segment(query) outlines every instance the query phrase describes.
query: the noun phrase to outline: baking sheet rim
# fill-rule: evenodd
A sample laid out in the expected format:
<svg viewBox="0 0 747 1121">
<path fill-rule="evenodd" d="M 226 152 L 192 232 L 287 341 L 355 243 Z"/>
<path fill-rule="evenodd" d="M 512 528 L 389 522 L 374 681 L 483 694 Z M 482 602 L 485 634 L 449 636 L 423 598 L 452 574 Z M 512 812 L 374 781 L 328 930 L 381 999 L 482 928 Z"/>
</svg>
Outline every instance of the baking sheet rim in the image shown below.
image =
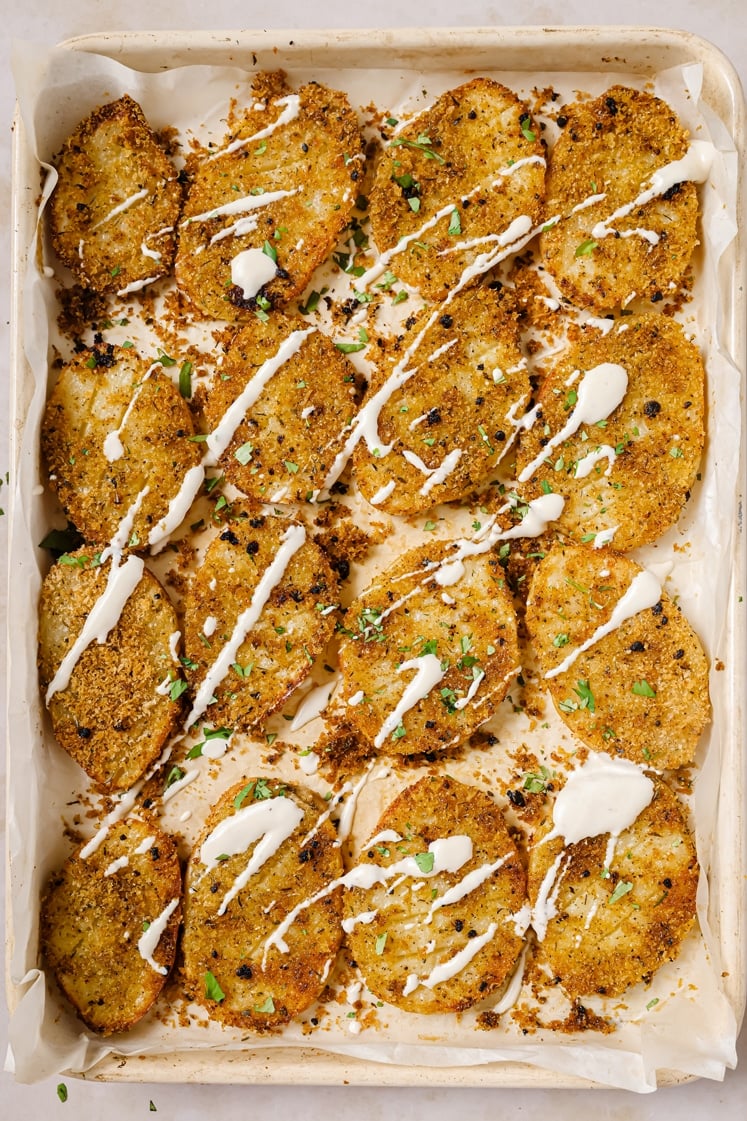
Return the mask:
<svg viewBox="0 0 747 1121">
<path fill-rule="evenodd" d="M 519 45 L 536 47 L 549 34 L 554 48 L 561 42 L 566 49 L 593 44 L 600 50 L 645 51 L 638 68 L 626 60 L 590 54 L 586 70 L 599 69 L 600 62 L 651 74 L 675 61 L 656 57 L 657 49 L 678 48 L 687 55 L 676 62 L 702 62 L 711 108 L 714 93 L 720 96 L 720 109 L 744 163 L 745 139 L 745 103 L 739 79 L 729 59 L 712 43 L 692 33 L 666 27 L 614 26 L 309 30 L 277 29 L 231 31 L 97 32 L 71 38 L 57 45 L 59 49 L 107 55 L 127 66 L 152 54 L 169 51 L 169 68 L 199 62 L 191 53 L 265 49 L 280 52 L 276 65 L 291 65 L 282 56 L 286 51 L 308 66 L 299 56 L 305 50 L 343 48 L 423 53 L 434 49 L 490 47 L 496 51 Z M 108 1056 L 84 1074 L 66 1070 L 67 1076 L 102 1081 L 185 1081 L 292 1084 L 374 1084 L 394 1086 L 431 1085 L 477 1087 L 595 1088 L 600 1084 L 513 1061 L 432 1071 L 430 1067 L 379 1063 L 312 1048 L 280 1047 L 263 1052 L 176 1052 L 172 1055 Z M 23 125 L 17 112 L 13 127 L 12 240 L 10 383 L 10 456 L 11 476 L 8 557 L 12 559 L 16 496 L 14 482 L 24 410 L 19 404 L 25 359 L 20 331 L 22 320 L 22 281 L 28 250 L 28 227 L 35 205 L 22 195 L 37 190 L 22 174 L 38 165 L 25 145 Z M 747 361 L 745 281 L 747 273 L 741 228 L 733 248 L 730 300 L 733 311 L 727 331 L 732 357 L 742 371 Z M 725 990 L 741 1024 L 746 1000 L 747 949 L 740 934 L 746 908 L 747 888 L 742 887 L 731 935 L 738 976 L 728 978 Z M 739 834 L 739 846 L 734 849 L 742 869 L 735 882 L 747 881 L 747 835 L 743 801 L 744 775 L 741 771 L 731 789 L 730 811 Z M 730 618 L 729 650 L 733 666 L 732 685 L 745 680 L 747 634 L 737 618 Z M 6 883 L 6 994 L 11 1014 L 20 1000 L 21 986 L 13 984 L 9 973 L 12 950 L 12 901 L 9 874 Z M 745 554 L 741 520 L 735 542 L 733 581 L 737 592 L 745 592 Z M 692 1081 L 692 1076 L 669 1070 L 657 1071 L 658 1087 Z M 742 719 L 741 694 L 734 688 L 733 740 L 741 742 Z M 745 475 L 745 406 L 743 390 L 739 479 Z M 7 784 L 6 801 L 12 798 L 10 728 L 6 727 Z M 747 196 L 744 168 L 741 164 L 737 207 L 744 212 Z M 533 49 L 531 70 L 561 70 L 555 54 L 551 66 L 539 66 Z M 428 54 L 428 69 L 454 59 Z M 413 65 L 412 61 L 389 57 L 390 65 Z M 6 634 L 6 647 L 10 658 L 11 634 Z M 7 576 L 9 586 L 13 575 L 9 562 Z M 306 1061 L 299 1075 L 299 1057 Z"/>
</svg>

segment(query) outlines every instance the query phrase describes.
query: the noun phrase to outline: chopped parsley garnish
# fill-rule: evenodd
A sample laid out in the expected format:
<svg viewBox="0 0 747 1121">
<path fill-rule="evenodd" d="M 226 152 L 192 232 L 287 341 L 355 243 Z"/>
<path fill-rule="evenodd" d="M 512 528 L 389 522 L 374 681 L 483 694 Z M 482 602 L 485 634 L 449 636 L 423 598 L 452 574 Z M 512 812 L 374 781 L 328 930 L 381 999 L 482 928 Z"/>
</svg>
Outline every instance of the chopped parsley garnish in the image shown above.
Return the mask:
<svg viewBox="0 0 747 1121">
<path fill-rule="evenodd" d="M 576 247 L 575 256 L 577 258 L 590 255 L 598 246 L 598 242 L 593 239 L 586 239 Z"/>
<path fill-rule="evenodd" d="M 357 343 L 349 342 L 339 342 L 335 343 L 336 348 L 344 354 L 354 353 L 362 350 L 367 345 L 365 341 L 362 341 Z"/>
<path fill-rule="evenodd" d="M 164 790 L 168 789 L 170 787 L 185 777 L 185 772 L 177 765 L 173 765 L 169 771 L 165 781 Z"/>
<path fill-rule="evenodd" d="M 188 688 L 188 684 L 183 678 L 178 678 L 172 682 L 169 689 L 169 697 L 172 702 L 174 702 L 178 700 Z"/>
<path fill-rule="evenodd" d="M 245 442 L 234 453 L 236 459 L 241 465 L 245 465 L 250 461 L 254 448 L 253 444 L 249 442 Z"/>
<path fill-rule="evenodd" d="M 225 999 L 225 994 L 221 988 L 217 980 L 211 971 L 207 971 L 204 976 L 205 990 L 205 994 L 207 998 L 215 1001 L 220 1002 Z"/>
<path fill-rule="evenodd" d="M 277 252 L 274 246 L 269 241 L 265 240 L 263 245 L 262 252 L 270 258 L 273 263 L 277 263 Z"/>
<path fill-rule="evenodd" d="M 607 901 L 609 905 L 616 903 L 621 898 L 632 890 L 633 886 L 632 882 L 619 881 L 616 886 L 612 894 Z"/>
<path fill-rule="evenodd" d="M 253 1008 L 256 1013 L 261 1013 L 270 1014 L 275 1012 L 275 1005 L 272 996 L 268 996 L 262 1004 Z"/>
<path fill-rule="evenodd" d="M 64 1104 L 68 1099 L 68 1093 L 66 1085 L 63 1083 L 59 1083 L 56 1089 L 57 1095 L 60 1101 Z"/>
<path fill-rule="evenodd" d="M 531 117 L 527 114 L 522 114 L 520 118 L 520 124 L 521 132 L 525 139 L 531 142 L 536 141 L 536 133 L 531 128 Z"/>
<path fill-rule="evenodd" d="M 434 867 L 435 857 L 433 852 L 429 851 L 415 854 L 414 859 L 420 871 L 424 873 L 430 873 Z"/>
<path fill-rule="evenodd" d="M 391 141 L 390 146 L 405 146 L 419 151 L 428 159 L 432 159 L 442 164 L 446 162 L 442 156 L 432 148 L 432 139 L 426 134 L 420 133 L 415 141 L 402 137 L 397 137 Z"/>
<path fill-rule="evenodd" d="M 376 955 L 381 956 L 384 951 L 388 936 L 387 932 L 378 935 L 375 941 L 375 951 Z"/>
<path fill-rule="evenodd" d="M 179 390 L 182 397 L 186 399 L 190 399 L 192 395 L 192 382 L 191 378 L 193 367 L 192 361 L 186 360 L 182 364 L 179 375 Z"/>
<path fill-rule="evenodd" d="M 632 688 L 632 693 L 638 696 L 650 698 L 656 698 L 656 693 L 646 680 L 642 679 L 641 681 L 634 682 Z"/>
<path fill-rule="evenodd" d="M 459 212 L 455 207 L 451 213 L 448 231 L 449 235 L 455 236 L 461 234 L 461 221 Z"/>
</svg>

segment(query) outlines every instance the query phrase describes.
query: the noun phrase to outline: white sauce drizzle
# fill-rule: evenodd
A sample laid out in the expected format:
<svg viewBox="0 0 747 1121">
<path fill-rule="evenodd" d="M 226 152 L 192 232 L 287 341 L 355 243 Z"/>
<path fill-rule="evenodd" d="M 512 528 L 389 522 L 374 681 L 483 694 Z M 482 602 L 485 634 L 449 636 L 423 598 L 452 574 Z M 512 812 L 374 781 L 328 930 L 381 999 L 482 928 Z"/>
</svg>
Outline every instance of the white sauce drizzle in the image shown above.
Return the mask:
<svg viewBox="0 0 747 1121">
<path fill-rule="evenodd" d="M 593 549 L 599 549 L 607 546 L 612 542 L 616 533 L 620 527 L 619 525 L 615 525 L 600 531 L 596 534 L 593 544 Z"/>
<path fill-rule="evenodd" d="M 266 138 L 283 125 L 291 122 L 298 117 L 300 108 L 300 99 L 298 94 L 290 94 L 274 100 L 273 105 L 284 107 L 274 122 L 249 137 L 236 139 L 224 148 L 207 158 L 211 161 L 236 151 L 255 141 Z M 254 110 L 263 111 L 267 108 L 263 103 L 258 103 L 253 106 Z"/>
<path fill-rule="evenodd" d="M 351 933 L 356 925 L 368 925 L 374 920 L 378 913 L 378 909 L 370 911 L 362 912 L 344 919 L 342 922 L 342 927 L 345 933 Z"/>
<path fill-rule="evenodd" d="M 611 757 L 603 753 L 590 752 L 583 765 L 571 773 L 557 797 L 553 810 L 553 827 L 538 844 L 544 844 L 552 839 L 562 837 L 565 845 L 574 844 L 588 837 L 610 834 L 605 861 L 611 859 L 617 839 L 623 831 L 632 825 L 642 811 L 651 803 L 655 785 L 641 767 L 626 759 Z M 563 848 L 545 875 L 532 912 L 532 923 L 539 941 L 544 940 L 549 920 L 556 914 L 555 905 L 563 873 L 558 874 L 562 860 L 570 858 Z"/>
<path fill-rule="evenodd" d="M 149 193 L 148 189 L 143 189 L 129 197 L 109 211 L 106 215 L 91 227 L 92 231 L 97 230 L 113 218 L 128 209 L 137 202 L 147 197 Z"/>
<path fill-rule="evenodd" d="M 178 647 L 181 637 L 181 631 L 178 630 L 173 632 L 169 637 L 169 650 L 172 660 L 175 664 L 180 665 L 180 660 L 178 652 Z"/>
<path fill-rule="evenodd" d="M 482 885 L 492 874 L 503 866 L 514 853 L 510 852 L 492 863 L 484 864 L 468 873 L 465 877 L 439 897 L 432 903 L 427 915 L 423 921 L 424 926 L 430 924 L 434 913 L 438 910 L 459 901 Z"/>
<path fill-rule="evenodd" d="M 340 674 L 336 674 L 329 681 L 312 689 L 302 700 L 297 709 L 290 726 L 290 731 L 294 732 L 302 728 L 323 713 L 340 678 Z"/>
<path fill-rule="evenodd" d="M 115 462 L 124 456 L 124 447 L 121 440 L 121 434 L 137 401 L 152 373 L 160 367 L 160 362 L 155 362 L 148 368 L 141 381 L 137 384 L 123 415 L 118 428 L 108 433 L 103 442 L 103 449 L 104 455 L 108 462 Z"/>
<path fill-rule="evenodd" d="M 143 278 L 132 282 L 121 289 L 117 290 L 117 296 L 122 297 L 139 291 L 143 289 L 148 285 L 160 279 L 160 274 Z"/>
<path fill-rule="evenodd" d="M 200 463 L 188 469 L 178 493 L 170 501 L 167 512 L 152 528 L 148 536 L 148 542 L 152 553 L 158 552 L 166 542 L 170 534 L 179 527 L 186 517 L 203 483 L 205 476 L 204 467 Z"/>
<path fill-rule="evenodd" d="M 235 255 L 231 262 L 231 279 L 233 284 L 242 290 L 243 298 L 247 301 L 257 295 L 261 288 L 275 277 L 277 269 L 276 262 L 261 249 L 255 248 L 249 248 Z"/>
<path fill-rule="evenodd" d="M 216 466 L 221 456 L 225 451 L 249 408 L 253 406 L 264 388 L 280 367 L 298 352 L 305 339 L 314 332 L 315 328 L 293 331 L 283 342 L 276 354 L 263 363 L 225 413 L 216 427 L 208 436 L 206 442 L 207 450 L 203 458 L 204 466 Z"/>
<path fill-rule="evenodd" d="M 577 462 L 575 473 L 575 478 L 586 478 L 591 472 L 598 462 L 606 458 L 608 461 L 608 465 L 604 472 L 605 476 L 609 476 L 617 457 L 615 450 L 611 445 L 603 444 L 591 450 L 586 456 Z"/>
<path fill-rule="evenodd" d="M 223 647 L 209 669 L 198 690 L 191 710 L 185 724 L 186 731 L 206 710 L 215 691 L 237 658 L 238 651 L 249 632 L 259 618 L 274 588 L 282 578 L 292 558 L 306 541 L 306 529 L 300 525 L 292 525 L 285 530 L 274 558 L 262 576 L 253 593 L 250 605 L 239 617 L 229 640 Z"/>
<path fill-rule="evenodd" d="M 426 469 L 428 473 L 428 477 L 419 491 L 420 495 L 425 496 L 430 492 L 433 487 L 443 484 L 448 476 L 456 467 L 462 455 L 462 449 L 455 448 L 445 456 L 440 465 L 434 469 Z"/>
<path fill-rule="evenodd" d="M 214 634 L 217 627 L 217 621 L 216 617 L 211 615 L 206 618 L 203 625 L 202 632 L 204 636 L 209 638 Z"/>
<path fill-rule="evenodd" d="M 396 487 L 396 480 L 392 479 L 384 485 L 369 499 L 369 503 L 375 506 L 385 501 L 392 494 Z"/>
<path fill-rule="evenodd" d="M 181 901 L 176 896 L 142 934 L 138 941 L 138 951 L 140 955 L 154 971 L 162 975 L 167 975 L 169 968 L 160 965 L 155 961 L 153 955 L 166 928 L 169 919 Z"/>
<path fill-rule="evenodd" d="M 302 912 L 333 892 L 340 886 L 351 888 L 357 887 L 367 890 L 377 885 L 382 885 L 397 877 L 430 878 L 444 871 L 456 872 L 472 858 L 473 848 L 471 838 L 465 835 L 455 835 L 445 838 L 439 838 L 429 844 L 428 850 L 434 857 L 432 870 L 426 873 L 420 868 L 414 856 L 407 856 L 384 868 L 375 864 L 359 864 L 342 876 L 332 881 L 318 892 L 297 904 L 265 941 L 262 964 L 264 970 L 269 950 L 274 946 L 282 953 L 288 953 L 288 947 L 284 940 L 284 936 Z"/>
<path fill-rule="evenodd" d="M 290 195 L 300 193 L 301 187 L 290 190 L 283 190 L 239 197 L 228 202 L 215 207 L 210 210 L 185 218 L 181 224 L 188 225 L 194 222 L 203 222 L 219 217 L 241 215 L 248 214 L 255 210 L 263 208 Z"/>
<path fill-rule="evenodd" d="M 107 578 L 105 590 L 92 607 L 79 634 L 63 658 L 46 691 L 45 701 L 48 706 L 53 696 L 67 688 L 73 671 L 83 653 L 94 640 L 101 646 L 118 622 L 125 605 L 142 578 L 144 567 L 142 558 L 130 555 L 120 566 L 113 559 Z"/>
<path fill-rule="evenodd" d="M 275 797 L 242 807 L 232 815 L 222 820 L 204 841 L 200 849 L 200 860 L 206 866 L 204 875 L 213 870 L 220 862 L 220 856 L 232 856 L 245 852 L 252 843 L 257 842 L 250 860 L 223 898 L 218 908 L 217 915 L 224 915 L 228 905 L 246 885 L 254 874 L 276 853 L 284 841 L 290 837 L 303 819 L 304 812 L 291 798 Z"/>
<path fill-rule="evenodd" d="M 549 679 L 565 672 L 575 662 L 578 657 L 608 634 L 620 627 L 626 620 L 655 605 L 661 597 L 661 585 L 657 577 L 646 569 L 636 574 L 627 590 L 617 603 L 608 621 L 598 627 L 586 641 L 569 653 L 563 661 L 545 673 L 544 678 Z"/>
<path fill-rule="evenodd" d="M 628 383 L 627 373 L 622 366 L 614 363 L 601 363 L 587 371 L 579 383 L 577 401 L 566 423 L 561 430 L 554 435 L 536 457 L 519 474 L 518 481 L 523 483 L 529 480 L 537 469 L 547 458 L 552 450 L 578 431 L 582 424 L 595 424 L 609 416 L 624 398 Z"/>
<path fill-rule="evenodd" d="M 397 671 L 400 673 L 407 670 L 415 670 L 415 675 L 408 684 L 398 704 L 386 718 L 374 740 L 374 746 L 379 749 L 400 724 L 403 716 L 428 695 L 435 686 L 443 679 L 445 672 L 441 667 L 441 660 L 434 654 L 426 654 L 421 657 L 410 659 L 400 664 Z"/>
<path fill-rule="evenodd" d="M 130 857 L 126 854 L 112 862 L 105 870 L 104 876 L 107 877 L 128 866 Z M 144 855 L 153 845 L 155 841 L 155 835 L 148 835 L 133 851 L 133 855 Z"/>
<path fill-rule="evenodd" d="M 526 943 L 521 951 L 516 968 L 512 974 L 510 981 L 503 995 L 500 999 L 493 1007 L 492 1011 L 497 1014 L 503 1014 L 515 1005 L 519 997 L 522 988 L 525 962 L 528 946 Z"/>
<path fill-rule="evenodd" d="M 333 847 L 339 847 L 348 837 L 351 833 L 359 795 L 369 779 L 375 777 L 371 774 L 375 761 L 372 760 L 361 777 L 349 791 L 349 796 L 343 806 L 337 826 L 338 835 Z"/>
<path fill-rule="evenodd" d="M 457 975 L 465 969 L 481 949 L 493 939 L 498 928 L 498 923 L 492 922 L 483 934 L 469 940 L 464 947 L 449 959 L 435 966 L 425 978 L 420 978 L 415 974 L 410 974 L 403 989 L 403 996 L 407 996 L 421 986 L 431 989 Z"/>
<path fill-rule="evenodd" d="M 693 141 L 684 157 L 656 170 L 649 179 L 650 185 L 645 189 L 631 202 L 620 206 L 607 218 L 594 226 L 591 233 L 593 239 L 598 240 L 616 233 L 611 224 L 626 217 L 633 211 L 665 193 L 676 184 L 687 181 L 703 182 L 709 174 L 715 153 L 714 145 L 705 141 Z M 640 231 L 623 232 L 623 236 Z"/>
</svg>

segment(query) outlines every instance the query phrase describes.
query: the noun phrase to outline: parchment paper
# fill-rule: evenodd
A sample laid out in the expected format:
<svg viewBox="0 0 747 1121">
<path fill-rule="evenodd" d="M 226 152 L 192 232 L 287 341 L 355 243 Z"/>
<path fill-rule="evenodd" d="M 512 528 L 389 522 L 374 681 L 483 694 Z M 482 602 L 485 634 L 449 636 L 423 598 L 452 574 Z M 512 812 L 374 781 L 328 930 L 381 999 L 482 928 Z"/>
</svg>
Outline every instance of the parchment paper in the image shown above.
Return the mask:
<svg viewBox="0 0 747 1121">
<path fill-rule="evenodd" d="M 16 595 L 8 603 L 14 657 L 10 660 L 9 848 L 12 939 L 10 978 L 20 1000 L 11 1019 L 9 1064 L 20 1081 L 39 1080 L 59 1071 L 86 1072 L 106 1054 L 128 1055 L 281 1046 L 296 1043 L 384 1063 L 462 1066 L 511 1060 L 642 1092 L 655 1089 L 657 1068 L 717 1079 L 735 1062 L 736 1016 L 723 988 L 721 950 L 733 932 L 720 929 L 723 900 L 737 890 L 728 852 L 714 861 L 713 845 L 722 774 L 741 783 L 739 748 L 728 711 L 730 671 L 727 655 L 735 617 L 733 570 L 738 495 L 734 480 L 740 452 L 742 376 L 728 353 L 725 330 L 735 309 L 722 301 L 719 262 L 736 234 L 736 151 L 725 127 L 700 100 L 701 68 L 694 64 L 659 74 L 654 91 L 669 102 L 696 139 L 711 139 L 719 151 L 709 180 L 703 187 L 703 243 L 697 255 L 694 299 L 679 316 L 700 347 L 706 361 L 708 429 L 702 476 L 679 524 L 655 545 L 634 554 L 641 563 L 672 566 L 666 585 L 701 638 L 714 667 L 720 658 L 726 670 L 710 674 L 714 719 L 699 749 L 697 780 L 691 806 L 703 875 L 698 900 L 700 930 L 688 938 L 677 961 L 659 971 L 649 987 L 638 986 L 619 1001 L 587 1000 L 586 1005 L 619 1021 L 614 1035 L 565 1036 L 547 1031 L 525 1037 L 508 1015 L 490 1033 L 474 1028 L 478 1009 L 460 1016 L 419 1017 L 382 1007 L 363 989 L 363 1029 L 352 1035 L 347 985 L 355 978 L 341 977 L 318 1030 L 308 1035 L 308 1015 L 273 1038 L 252 1039 L 211 1022 L 197 1009 L 189 1026 L 179 1026 L 164 1003 L 127 1035 L 101 1041 L 83 1028 L 39 968 L 37 949 L 38 897 L 48 875 L 70 851 L 61 827 L 71 814 L 66 805 L 86 788 L 85 777 L 54 741 L 39 699 L 36 672 L 36 598 L 48 558 L 37 544 L 60 514 L 39 480 L 38 431 L 47 389 L 47 360 L 55 334 L 55 280 L 41 273 L 39 245 L 31 245 L 23 292 L 23 322 L 17 325 L 27 363 L 15 371 L 24 425 L 16 478 L 11 564 Z M 14 70 L 28 145 L 45 168 L 65 137 L 91 109 L 126 92 L 139 101 L 153 126 L 175 126 L 184 138 L 213 134 L 220 139 L 229 98 L 249 96 L 249 74 L 237 69 L 188 66 L 155 74 L 138 73 L 100 55 L 22 43 L 15 46 Z M 202 772 L 166 809 L 164 824 L 190 841 L 208 804 L 243 773 L 273 773 L 328 791 L 318 774 L 304 779 L 293 747 L 270 767 L 264 746 L 245 741 Z M 288 73 L 293 85 L 312 78 L 347 90 L 354 106 L 375 105 L 396 115 L 417 110 L 466 77 L 458 72 L 319 70 Z M 630 74 L 559 74 L 544 57 L 537 62 L 548 68 L 531 75 L 486 71 L 522 96 L 551 85 L 567 103 L 579 89 L 595 95 L 617 81 L 641 87 L 642 79 Z M 526 743 L 541 759 L 560 742 L 568 748 L 571 738 L 547 701 L 543 731 L 506 701 L 494 723 L 504 744 Z M 376 764 L 361 791 L 352 839 L 353 850 L 396 792 L 419 775 Z M 453 777 L 488 787 L 505 764 L 476 749 L 448 767 Z M 424 539 L 417 527 L 400 524 L 386 549 L 377 549 L 348 598 L 402 546 Z M 281 723 L 282 738 L 303 748 L 322 728 L 319 719 L 293 737 Z M 440 524 L 437 536 L 451 536 L 458 527 L 453 519 Z M 148 334 L 130 325 L 126 335 L 140 344 Z M 49 174 L 41 198 L 46 201 L 55 178 Z M 26 185 L 33 199 L 36 183 Z"/>
</svg>

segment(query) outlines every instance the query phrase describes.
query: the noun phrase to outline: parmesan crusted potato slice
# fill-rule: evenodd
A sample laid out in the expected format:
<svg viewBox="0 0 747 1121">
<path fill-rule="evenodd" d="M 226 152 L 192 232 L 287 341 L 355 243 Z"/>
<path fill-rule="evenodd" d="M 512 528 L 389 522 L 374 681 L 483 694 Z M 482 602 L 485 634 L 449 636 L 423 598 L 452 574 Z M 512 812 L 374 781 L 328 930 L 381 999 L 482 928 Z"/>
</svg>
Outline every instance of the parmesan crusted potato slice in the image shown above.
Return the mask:
<svg viewBox="0 0 747 1121">
<path fill-rule="evenodd" d="M 55 251 L 81 284 L 98 292 L 128 294 L 169 273 L 174 259 L 176 240 L 175 232 L 182 203 L 182 189 L 175 169 L 151 129 L 138 103 L 127 95 L 97 109 L 79 125 L 65 143 L 55 163 L 59 176 L 50 204 L 51 235 Z"/>
<path fill-rule="evenodd" d="M 362 142 L 357 118 L 344 93 L 311 82 L 292 94 L 286 86 L 282 72 L 260 75 L 255 81 L 252 104 L 235 121 L 225 146 L 205 156 L 194 169 L 180 227 L 176 267 L 178 285 L 204 314 L 223 320 L 248 320 L 259 306 L 284 305 L 304 290 L 315 268 L 328 256 L 349 219 L 358 191 L 356 184 L 362 177 Z"/>
<path fill-rule="evenodd" d="M 464 561 L 461 577 L 442 588 L 435 579 L 454 554 L 447 543 L 435 543 L 410 550 L 385 571 L 350 605 L 344 620 L 345 636 L 338 651 L 349 720 L 383 753 L 411 754 L 458 746 L 491 717 L 507 692 L 512 678 L 519 672 L 516 619 L 497 556 L 487 554 Z"/>
<path fill-rule="evenodd" d="M 84 352 L 63 369 L 48 399 L 42 424 L 41 445 L 50 483 L 71 521 L 87 541 L 102 543 L 112 540 L 129 513 L 129 530 L 124 548 L 142 549 L 163 539 L 171 523 L 180 521 L 178 500 L 186 474 L 199 472 L 200 454 L 189 408 L 158 362 L 148 363 L 131 349 L 108 346 Z"/>
<path fill-rule="evenodd" d="M 344 897 L 346 944 L 373 993 L 406 1011 L 419 1013 L 460 1012 L 496 991 L 509 978 L 523 945 L 522 909 L 526 901 L 526 882 L 524 870 L 499 808 L 488 793 L 446 777 L 429 776 L 403 791 L 384 813 L 360 859 L 360 865 L 389 870 L 371 887 L 350 886 Z M 450 868 L 440 868 L 439 848 L 446 841 L 456 852 Z"/>
<path fill-rule="evenodd" d="M 525 236 L 537 221 L 543 200 L 545 171 L 544 147 L 526 105 L 510 90 L 491 79 L 479 77 L 442 95 L 431 107 L 400 128 L 390 138 L 378 166 L 370 199 L 372 231 L 378 250 L 391 254 L 390 268 L 403 281 L 419 289 L 426 298 L 442 301 L 469 269 L 483 271 L 483 259 L 508 253 L 507 246 Z"/>
<path fill-rule="evenodd" d="M 348 434 L 348 426 L 363 392 L 360 375 L 326 335 L 275 311 L 264 323 L 255 317 L 233 337 L 224 360 L 208 394 L 204 413 L 209 429 L 217 428 L 223 416 L 241 399 L 248 403 L 241 422 L 219 463 L 227 479 L 254 500 L 277 503 L 309 501 L 323 486 L 327 475 Z"/>
<path fill-rule="evenodd" d="M 538 961 L 550 967 L 555 978 L 571 997 L 598 994 L 617 997 L 633 984 L 649 982 L 656 970 L 676 957 L 685 936 L 694 924 L 698 870 L 695 847 L 678 800 L 662 780 L 654 778 L 654 797 L 632 825 L 620 834 L 609 861 L 609 834 L 588 838 L 564 847 L 562 837 L 541 843 L 553 821 L 540 822 L 529 856 L 528 891 L 533 907 L 556 858 L 562 857 L 552 889 L 553 905 L 544 938 L 539 942 Z"/>
<path fill-rule="evenodd" d="M 526 618 L 527 629 L 556 709 L 566 724 L 588 747 L 651 764 L 658 769 L 676 768 L 692 762 L 700 736 L 709 719 L 708 664 L 700 642 L 677 605 L 662 591 L 651 607 L 640 610 L 594 642 L 557 675 L 548 678 L 612 619 L 613 613 L 643 570 L 633 560 L 607 549 L 593 550 L 578 546 L 556 545 L 538 565 L 530 589 Z"/>
<path fill-rule="evenodd" d="M 512 430 L 511 417 L 530 397 L 530 387 L 515 322 L 505 314 L 492 290 L 475 284 L 461 293 L 442 311 L 423 316 L 408 347 L 399 346 L 385 374 L 397 379 L 402 368 L 414 371 L 404 384 L 392 392 L 379 414 L 378 432 L 382 445 L 392 448 L 388 455 L 374 455 L 365 442 L 359 443 L 354 456 L 355 477 L 364 496 L 379 508 L 393 514 L 412 514 L 438 503 L 462 497 L 490 474 L 500 461 Z"/>
<path fill-rule="evenodd" d="M 676 522 L 697 475 L 704 443 L 704 370 L 700 353 L 677 322 L 663 316 L 650 314 L 626 318 L 601 338 L 596 332 L 585 333 L 544 379 L 537 399 L 539 410 L 532 427 L 521 432 L 516 461 L 517 476 L 535 466 L 522 492 L 533 498 L 549 486 L 566 499 L 557 527 L 577 540 L 599 535 L 621 552 L 653 541 Z M 618 364 L 628 376 L 624 397 L 601 423 L 582 423 L 558 445 L 552 439 L 573 424 L 582 389 L 604 363 Z"/>
<path fill-rule="evenodd" d="M 66 687 L 52 695 L 48 707 L 56 740 L 92 779 L 114 791 L 131 787 L 158 757 L 168 737 L 176 730 L 182 704 L 170 698 L 172 693 L 178 698 L 180 685 L 170 689 L 169 680 L 175 683 L 181 678 L 170 651 L 179 628 L 174 608 L 160 583 L 146 568 L 104 643 L 93 640 L 81 654 Z M 43 580 L 39 606 L 38 666 L 42 690 L 46 692 L 65 656 L 79 637 L 95 604 L 104 595 L 112 562 L 99 565 L 90 548 L 62 556 Z"/>
<path fill-rule="evenodd" d="M 618 209 L 634 203 L 650 185 L 652 173 L 686 156 L 689 140 L 673 111 L 665 102 L 645 92 L 616 85 L 596 99 L 575 103 L 563 110 L 568 120 L 549 157 L 546 210 L 547 217 L 561 219 L 540 235 L 541 260 L 567 297 L 579 306 L 603 310 L 614 309 L 635 297 L 657 300 L 673 285 L 681 284 L 697 242 L 698 197 L 694 181 L 683 181 L 620 217 L 611 220 Z M 594 233 L 599 223 L 605 224 L 610 233 Z"/>
<path fill-rule="evenodd" d="M 183 980 L 188 996 L 206 1007 L 211 1017 L 224 1023 L 261 1032 L 280 1026 L 297 1016 L 320 996 L 342 940 L 340 886 L 324 892 L 344 871 L 334 827 L 322 817 L 323 805 L 311 791 L 256 777 L 229 788 L 211 810 L 188 864 L 183 941 Z M 298 914 L 282 935 L 282 944 L 267 945 L 267 941 L 298 906 Z"/>
<path fill-rule="evenodd" d="M 51 878 L 42 902 L 40 941 L 42 953 L 60 988 L 87 1026 L 103 1035 L 130 1030 L 147 1013 L 161 991 L 174 962 L 181 915 L 182 879 L 176 847 L 171 837 L 149 821 L 131 817 L 113 827 L 99 847 L 84 859 L 81 845 Z"/>
<path fill-rule="evenodd" d="M 301 524 L 251 512 L 234 505 L 234 514 L 208 548 L 185 597 L 184 641 L 188 662 L 187 675 L 198 699 L 202 689 L 212 723 L 248 731 L 281 706 L 296 686 L 305 679 L 334 631 L 333 613 L 324 611 L 338 601 L 338 582 L 322 550 L 308 538 Z M 230 660 L 220 667 L 230 649 Z"/>
</svg>

